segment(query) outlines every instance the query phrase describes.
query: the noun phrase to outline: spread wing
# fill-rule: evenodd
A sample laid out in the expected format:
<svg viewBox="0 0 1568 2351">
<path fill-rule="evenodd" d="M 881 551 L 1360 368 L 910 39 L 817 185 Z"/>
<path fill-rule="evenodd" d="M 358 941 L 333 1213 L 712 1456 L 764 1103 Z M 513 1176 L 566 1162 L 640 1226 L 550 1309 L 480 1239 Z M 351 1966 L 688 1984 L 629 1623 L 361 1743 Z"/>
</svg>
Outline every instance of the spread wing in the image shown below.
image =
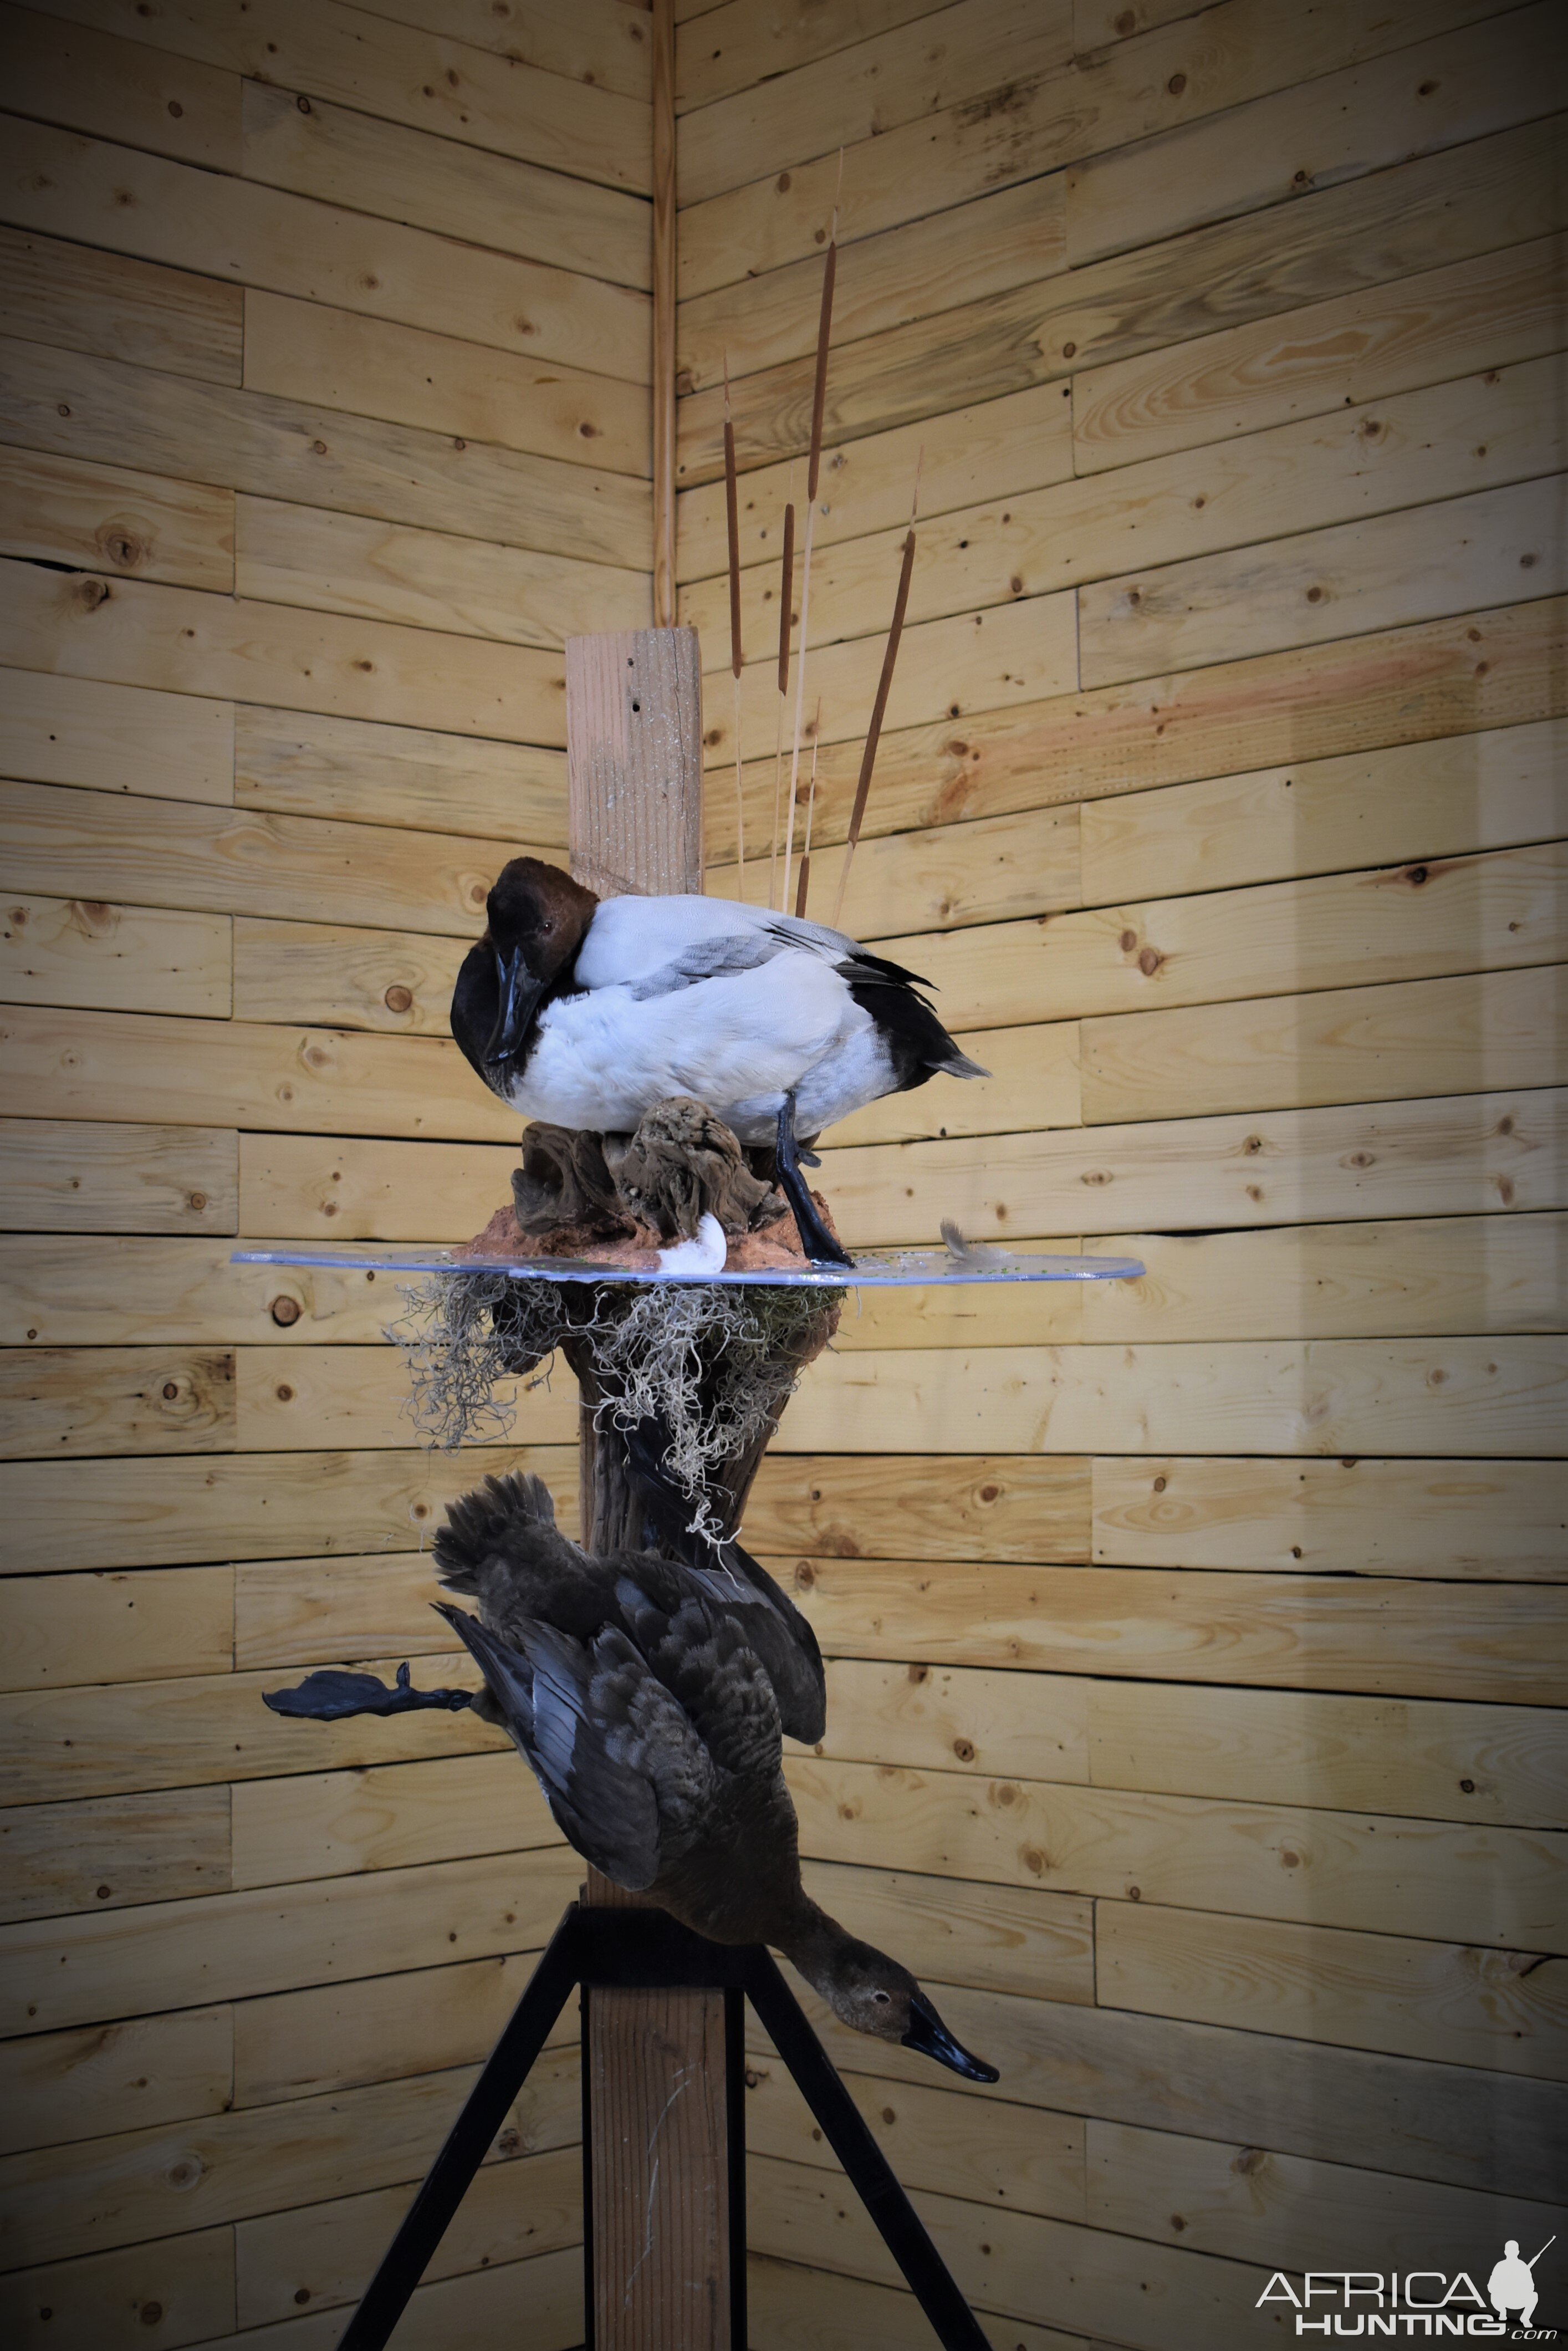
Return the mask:
<svg viewBox="0 0 1568 2351">
<path fill-rule="evenodd" d="M 559 1828 L 583 1856 L 628 1890 L 643 1890 L 695 1841 L 713 1803 L 716 1782 L 714 1764 L 685 1710 L 622 1633 L 609 1627 L 586 1646 L 536 1620 L 513 1622 L 518 1647 L 501 1642 L 476 1619 L 444 1604 L 435 1604 L 474 1654 L 510 1735 L 535 1773 Z"/>
</svg>

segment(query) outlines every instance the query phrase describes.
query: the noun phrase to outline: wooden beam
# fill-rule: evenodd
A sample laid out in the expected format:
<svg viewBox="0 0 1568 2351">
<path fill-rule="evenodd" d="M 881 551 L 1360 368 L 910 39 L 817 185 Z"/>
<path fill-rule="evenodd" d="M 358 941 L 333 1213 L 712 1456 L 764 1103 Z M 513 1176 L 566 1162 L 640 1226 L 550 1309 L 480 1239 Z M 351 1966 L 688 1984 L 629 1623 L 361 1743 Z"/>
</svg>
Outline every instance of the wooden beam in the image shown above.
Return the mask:
<svg viewBox="0 0 1568 2351">
<path fill-rule="evenodd" d="M 672 0 L 653 0 L 652 17 L 653 47 L 653 205 L 652 209 L 653 306 L 653 619 L 655 627 L 671 627 L 675 622 L 676 212 L 675 39 Z"/>
</svg>

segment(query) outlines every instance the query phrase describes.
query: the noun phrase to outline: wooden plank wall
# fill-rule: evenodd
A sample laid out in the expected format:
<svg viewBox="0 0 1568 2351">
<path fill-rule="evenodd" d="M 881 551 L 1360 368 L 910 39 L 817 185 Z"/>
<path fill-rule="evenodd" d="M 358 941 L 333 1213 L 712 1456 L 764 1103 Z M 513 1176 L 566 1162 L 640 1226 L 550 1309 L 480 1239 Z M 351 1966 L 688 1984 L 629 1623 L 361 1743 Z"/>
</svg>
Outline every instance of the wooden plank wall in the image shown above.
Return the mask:
<svg viewBox="0 0 1568 2351">
<path fill-rule="evenodd" d="M 680 592 L 708 649 L 711 855 L 734 887 L 720 385 L 727 353 L 742 467 L 748 847 L 770 829 L 780 507 L 801 496 L 822 251 L 841 167 L 839 273 L 806 707 L 824 702 L 813 907 L 828 913 L 919 458 L 922 517 L 909 619 L 846 922 L 940 984 L 939 1008 L 995 1076 L 894 1100 L 830 1136 L 822 1182 L 857 1242 L 934 1241 L 943 1214 L 980 1236 L 1138 1252 L 1150 1271 L 1128 1289 L 878 1300 L 793 1403 L 752 1535 L 794 1581 L 833 1660 L 828 1742 L 789 1767 L 821 1897 L 926 1973 L 959 2032 L 1003 2069 L 988 2093 L 841 2032 L 834 2053 L 999 2346 L 1206 2351 L 1274 2338 L 1256 2299 L 1274 2270 L 1466 2266 L 1485 2278 L 1507 2235 L 1544 2241 L 1568 2174 L 1565 1657 L 1563 1037 L 1565 574 L 1561 11 L 1489 0 L 1217 0 L 865 1 L 829 10 L 728 0 L 680 29 Z M 766 2049 L 757 2048 L 751 2103 L 758 2345 L 914 2347 L 929 2341 Z M 1557 2325 L 1568 2308 L 1552 2252 L 1537 2273 Z"/>
<path fill-rule="evenodd" d="M 835 2040 L 855 2091 L 1000 2346 L 1207 2351 L 1258 2331 L 1270 2269 L 1492 2262 L 1504 2233 L 1541 2241 L 1563 2170 L 1562 226 L 1552 12 L 1492 0 L 908 0 L 685 8 L 680 34 L 684 608 L 718 668 L 727 651 L 716 485 L 725 354 L 736 379 L 749 651 L 744 713 L 750 841 L 771 810 L 776 553 L 780 505 L 800 466 L 820 266 L 842 153 L 841 250 L 810 692 L 824 696 L 818 889 L 835 882 L 918 451 L 923 504 L 910 624 L 847 918 L 941 984 L 943 1010 L 994 1073 L 863 1115 L 825 1161 L 856 1241 L 928 1239 L 945 1213 L 983 1235 L 1137 1249 L 1136 1289 L 939 1301 L 911 1295 L 849 1318 L 799 1397 L 750 1513 L 749 1537 L 803 1595 L 832 1657 L 831 1735 L 789 1767 L 822 1898 L 922 1970 L 956 2028 L 1004 2068 L 983 2095 L 872 2043 Z M 324 2351 L 577 1874 L 513 1758 L 460 1718 L 288 1727 L 256 1694 L 317 1662 L 407 1656 L 445 1674 L 420 1545 L 443 1500 L 474 1479 L 418 1451 L 402 1416 L 386 1285 L 358 1276 L 235 1274 L 234 1238 L 435 1242 L 467 1236 L 504 1196 L 515 1128 L 481 1094 L 444 1033 L 444 994 L 496 863 L 564 841 L 559 645 L 565 631 L 647 617 L 647 19 L 620 0 L 5 8 L 2 402 L 7 1781 L 0 1932 L 8 2338 L 110 2351 L 204 2343 Z M 510 2328 L 541 2351 L 579 2341 L 576 2053 L 564 2033 L 497 2146 L 423 2292 L 410 2340 L 468 2346 Z M 925 2342 L 767 2052 L 752 2063 L 753 2342 L 762 2351 Z M 568 1494 L 575 1405 L 561 1381 L 519 1402 L 520 1455 Z M 712 695 L 715 885 L 730 887 L 728 692 Z"/>
<path fill-rule="evenodd" d="M 0 1981 L 0 2338 L 66 2351 L 254 2340 L 308 2351 L 329 2344 L 579 1876 L 524 1771 L 464 1715 L 320 1729 L 268 1716 L 258 1695 L 319 1660 L 440 1651 L 423 1544 L 444 1499 L 514 1457 L 575 1482 L 566 1444 L 458 1462 L 419 1450 L 381 1331 L 399 1302 L 386 1281 L 235 1271 L 235 1240 L 376 1230 L 343 1152 L 413 1166 L 430 1237 L 472 1196 L 503 1199 L 517 1124 L 486 1098 L 444 1033 L 449 985 L 498 863 L 517 846 L 565 844 L 563 635 L 651 617 L 649 16 L 618 0 L 497 8 L 450 0 L 199 0 L 170 11 L 111 0 L 0 7 L 7 114 L 0 151 L 0 773 L 5 841 L 0 948 L 4 1520 Z M 576 2016 L 570 2016 L 508 2122 L 404 2332 L 444 2351 L 508 2335 L 546 2351 L 581 2341 Z"/>
</svg>

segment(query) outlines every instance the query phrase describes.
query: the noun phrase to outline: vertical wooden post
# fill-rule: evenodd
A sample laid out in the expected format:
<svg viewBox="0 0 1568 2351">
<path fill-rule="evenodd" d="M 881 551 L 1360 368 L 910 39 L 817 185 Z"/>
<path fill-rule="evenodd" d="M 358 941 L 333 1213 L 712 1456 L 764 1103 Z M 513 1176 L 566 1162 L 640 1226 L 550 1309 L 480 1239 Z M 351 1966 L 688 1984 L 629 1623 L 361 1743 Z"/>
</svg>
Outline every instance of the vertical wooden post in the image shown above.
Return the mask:
<svg viewBox="0 0 1568 2351">
<path fill-rule="evenodd" d="M 653 616 L 656 625 L 671 626 L 675 621 L 675 438 L 676 210 L 674 78 L 675 69 L 674 0 L 653 0 L 652 111 L 653 115 Z"/>
<path fill-rule="evenodd" d="M 725 2073 L 725 1995 L 721 1992 L 593 1991 L 589 2078 L 594 2351 L 746 2351 L 731 2342 L 727 2126 Z M 566 655 L 570 855 L 573 873 L 602 896 L 702 891 L 701 684 L 696 633 L 671 629 L 569 638 Z M 581 1523 L 591 1549 L 628 1541 L 629 1496 L 612 1433 L 595 1431 L 586 1409 L 581 1416 Z M 590 1869 L 588 1901 L 608 1907 L 643 1907 L 643 1900 Z"/>
</svg>

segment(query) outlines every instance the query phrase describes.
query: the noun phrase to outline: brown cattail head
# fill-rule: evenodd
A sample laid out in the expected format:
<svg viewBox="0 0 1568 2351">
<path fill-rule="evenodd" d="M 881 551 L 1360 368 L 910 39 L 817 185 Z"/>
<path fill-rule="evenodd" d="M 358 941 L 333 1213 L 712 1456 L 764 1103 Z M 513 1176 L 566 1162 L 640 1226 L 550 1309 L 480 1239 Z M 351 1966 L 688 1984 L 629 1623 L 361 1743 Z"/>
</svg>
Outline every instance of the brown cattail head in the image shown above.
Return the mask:
<svg viewBox="0 0 1568 2351">
<path fill-rule="evenodd" d="M 792 501 L 785 505 L 781 573 L 778 684 L 780 695 L 787 695 L 789 681 L 794 558 L 795 508 Z"/>
</svg>

